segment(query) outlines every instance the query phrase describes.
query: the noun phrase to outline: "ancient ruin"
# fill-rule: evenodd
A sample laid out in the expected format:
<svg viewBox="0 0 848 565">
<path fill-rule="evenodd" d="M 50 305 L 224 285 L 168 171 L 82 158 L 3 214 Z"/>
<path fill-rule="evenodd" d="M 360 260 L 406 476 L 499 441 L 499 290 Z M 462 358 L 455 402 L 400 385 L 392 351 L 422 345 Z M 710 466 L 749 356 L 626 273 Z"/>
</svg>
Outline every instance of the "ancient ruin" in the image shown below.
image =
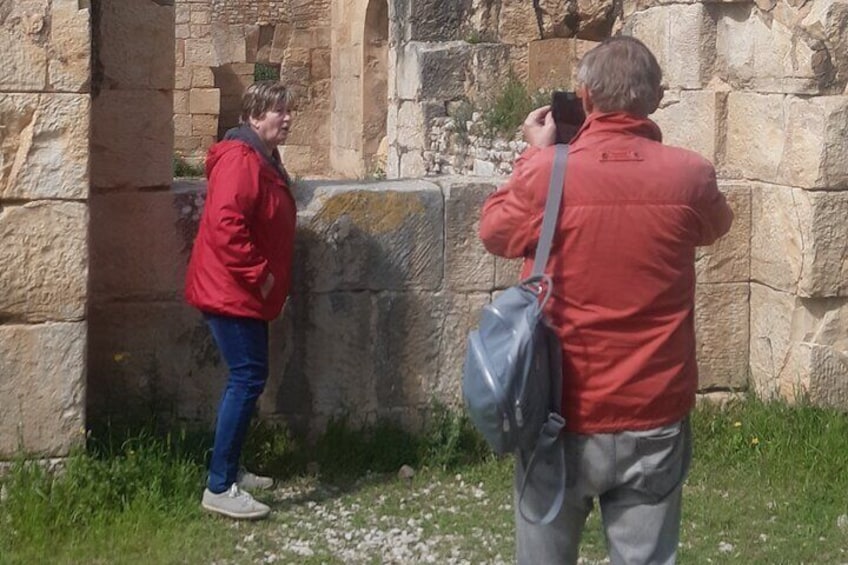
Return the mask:
<svg viewBox="0 0 848 565">
<path fill-rule="evenodd" d="M 44 457 L 61 457 L 83 437 L 86 421 L 107 418 L 152 418 L 161 423 L 209 421 L 225 375 L 200 317 L 181 300 L 182 277 L 203 197 L 203 181 L 174 179 L 174 157 L 194 163 L 236 118 L 236 100 L 256 76 L 278 76 L 299 94 L 294 128 L 283 156 L 297 183 L 300 212 L 296 289 L 284 317 L 272 326 L 272 375 L 260 411 L 302 429 L 317 428 L 342 412 L 361 422 L 389 416 L 414 427 L 425 419 L 434 400 L 457 406 L 464 337 L 481 305 L 515 278 L 517 265 L 488 256 L 474 236 L 478 209 L 523 145 L 509 134 L 496 136 L 486 126 L 487 112 L 508 83 L 528 90 L 573 86 L 575 64 L 594 43 L 616 33 L 634 34 L 652 47 L 665 71 L 666 97 L 655 117 L 669 143 L 689 147 L 713 161 L 737 217 L 731 234 L 698 256 L 698 348 L 704 394 L 752 390 L 763 397 L 808 398 L 818 404 L 848 409 L 848 2 L 841 0 L 672 1 L 668 0 L 179 0 L 0 0 L 0 285 L 0 460 L 22 451 Z"/>
</svg>

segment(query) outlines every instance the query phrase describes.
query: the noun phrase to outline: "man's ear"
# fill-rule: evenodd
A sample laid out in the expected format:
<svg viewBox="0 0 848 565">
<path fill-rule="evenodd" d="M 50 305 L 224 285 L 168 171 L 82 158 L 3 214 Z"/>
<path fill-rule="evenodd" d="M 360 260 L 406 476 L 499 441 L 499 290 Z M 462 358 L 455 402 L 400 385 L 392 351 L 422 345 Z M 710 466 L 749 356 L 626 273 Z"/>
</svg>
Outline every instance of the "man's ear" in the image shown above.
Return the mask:
<svg viewBox="0 0 848 565">
<path fill-rule="evenodd" d="M 585 85 L 580 85 L 577 90 L 577 94 L 581 99 L 585 115 L 587 116 L 593 112 L 594 108 L 594 104 L 590 93 L 588 89 Z"/>
</svg>

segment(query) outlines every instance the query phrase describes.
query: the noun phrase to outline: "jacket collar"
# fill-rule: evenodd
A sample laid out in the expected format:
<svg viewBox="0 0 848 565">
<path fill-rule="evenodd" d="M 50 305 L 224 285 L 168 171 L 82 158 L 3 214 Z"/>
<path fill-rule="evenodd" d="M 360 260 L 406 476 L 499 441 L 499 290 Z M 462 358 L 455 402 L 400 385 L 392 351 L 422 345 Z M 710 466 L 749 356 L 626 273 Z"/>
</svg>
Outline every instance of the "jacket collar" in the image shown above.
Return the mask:
<svg viewBox="0 0 848 565">
<path fill-rule="evenodd" d="M 603 113 L 594 112 L 589 115 L 573 140 L 572 144 L 583 138 L 590 138 L 597 134 L 622 134 L 646 138 L 658 142 L 662 142 L 662 133 L 658 125 L 648 118 L 643 118 L 623 112 Z"/>
<path fill-rule="evenodd" d="M 248 145 L 264 158 L 283 179 L 288 186 L 290 180 L 287 172 L 283 166 L 279 152 L 276 148 L 269 154 L 263 143 L 257 134 L 246 124 L 241 125 L 230 129 L 225 133 L 224 140 L 228 140 L 239 141 Z"/>
</svg>

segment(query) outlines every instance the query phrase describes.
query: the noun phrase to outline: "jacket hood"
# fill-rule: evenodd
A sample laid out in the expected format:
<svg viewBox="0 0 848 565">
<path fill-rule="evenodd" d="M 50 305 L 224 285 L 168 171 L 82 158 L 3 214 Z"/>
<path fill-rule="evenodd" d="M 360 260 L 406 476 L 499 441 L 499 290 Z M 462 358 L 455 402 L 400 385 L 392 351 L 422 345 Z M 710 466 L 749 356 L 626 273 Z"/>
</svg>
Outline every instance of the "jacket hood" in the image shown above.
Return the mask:
<svg viewBox="0 0 848 565">
<path fill-rule="evenodd" d="M 276 147 L 269 156 L 263 143 L 256 133 L 248 125 L 241 125 L 227 131 L 222 141 L 212 146 L 207 157 L 205 171 L 208 179 L 212 170 L 223 155 L 241 145 L 247 145 L 254 151 L 282 177 L 287 186 L 290 185 L 288 173 L 283 166 L 279 152 Z"/>
</svg>

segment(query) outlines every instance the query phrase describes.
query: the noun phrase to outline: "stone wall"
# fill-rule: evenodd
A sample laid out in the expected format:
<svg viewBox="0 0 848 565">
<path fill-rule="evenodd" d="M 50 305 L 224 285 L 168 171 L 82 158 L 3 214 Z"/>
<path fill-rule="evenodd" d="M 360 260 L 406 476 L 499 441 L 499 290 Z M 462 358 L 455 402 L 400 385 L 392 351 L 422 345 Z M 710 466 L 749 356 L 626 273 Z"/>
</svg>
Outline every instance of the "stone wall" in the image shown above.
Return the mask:
<svg viewBox="0 0 848 565">
<path fill-rule="evenodd" d="M 292 130 L 284 154 L 287 165 L 293 174 L 326 174 L 329 165 L 330 77 L 330 0 L 299 1 L 283 0 L 250 1 L 244 0 L 176 0 L 174 110 L 175 148 L 177 154 L 193 162 L 202 161 L 206 151 L 220 136 L 226 128 L 237 125 L 241 95 L 254 80 L 256 63 L 279 68 L 281 80 L 291 87 L 297 99 Z"/>
<path fill-rule="evenodd" d="M 0 274 L 0 454 L 12 454 L 19 450 L 38 452 L 46 456 L 61 456 L 84 437 L 85 407 L 86 292 L 88 281 L 88 225 L 89 165 L 88 132 L 90 120 L 90 13 L 75 0 L 26 0 L 0 4 L 0 49 L 4 54 L 0 75 Z"/>
<path fill-rule="evenodd" d="M 461 373 L 467 333 L 475 323 L 480 309 L 499 290 L 515 282 L 520 263 L 489 256 L 476 236 L 480 207 L 499 182 L 498 178 L 446 176 L 423 180 L 390 181 L 378 183 L 303 182 L 296 189 L 299 213 L 293 293 L 282 318 L 271 325 L 271 377 L 259 409 L 265 418 L 280 419 L 301 430 L 318 430 L 333 416 L 348 415 L 354 423 L 388 417 L 414 428 L 421 425 L 435 400 L 459 408 Z M 203 182 L 178 184 L 174 193 L 127 193 L 113 199 L 110 208 L 94 219 L 104 230 L 133 232 L 145 225 L 159 226 L 155 241 L 127 238 L 113 243 L 134 259 L 114 266 L 114 276 L 124 276 L 126 300 L 116 303 L 108 315 L 92 314 L 103 328 L 90 352 L 89 367 L 98 389 L 89 406 L 92 418 L 144 415 L 165 422 L 211 422 L 226 372 L 199 314 L 185 304 L 180 295 L 186 262 L 203 201 Z M 698 254 L 698 328 L 703 392 L 745 388 L 748 357 L 748 239 L 750 235 L 750 193 L 747 187 L 731 184 L 723 186 L 739 218 L 726 240 Z"/>
</svg>

